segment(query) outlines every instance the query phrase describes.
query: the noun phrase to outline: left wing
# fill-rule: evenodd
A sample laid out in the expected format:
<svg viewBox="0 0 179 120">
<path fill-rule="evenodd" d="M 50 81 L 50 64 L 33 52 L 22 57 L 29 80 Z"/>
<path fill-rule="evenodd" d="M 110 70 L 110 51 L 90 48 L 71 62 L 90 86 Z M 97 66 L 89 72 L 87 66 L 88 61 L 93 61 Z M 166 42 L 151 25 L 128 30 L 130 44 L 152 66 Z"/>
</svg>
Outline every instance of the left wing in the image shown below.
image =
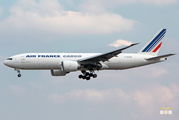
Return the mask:
<svg viewBox="0 0 179 120">
<path fill-rule="evenodd" d="M 90 57 L 78 60 L 79 63 L 82 64 L 88 64 L 97 62 L 101 61 L 105 62 L 103 61 L 108 61 L 109 59 L 113 57 L 117 57 L 118 54 L 122 53 L 122 51 L 135 45 L 140 44 L 138 43 L 134 43 L 136 44 L 131 44 L 131 45 L 117 50 L 107 53 L 100 54 L 95 56 Z"/>
</svg>

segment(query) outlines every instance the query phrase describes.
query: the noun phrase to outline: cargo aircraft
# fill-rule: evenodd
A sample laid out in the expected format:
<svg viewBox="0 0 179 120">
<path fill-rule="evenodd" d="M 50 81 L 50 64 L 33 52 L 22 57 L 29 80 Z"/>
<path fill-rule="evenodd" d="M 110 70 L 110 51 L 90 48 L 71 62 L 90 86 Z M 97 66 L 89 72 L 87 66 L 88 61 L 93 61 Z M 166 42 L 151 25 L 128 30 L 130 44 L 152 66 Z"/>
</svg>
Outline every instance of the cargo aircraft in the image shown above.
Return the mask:
<svg viewBox="0 0 179 120">
<path fill-rule="evenodd" d="M 83 72 L 78 76 L 81 80 L 82 79 L 90 80 L 91 77 L 96 78 L 98 74 L 95 74 L 95 71 L 104 70 L 121 70 L 133 68 L 142 66 L 156 63 L 166 61 L 168 56 L 176 55 L 174 54 L 169 54 L 157 56 L 162 43 L 163 38 L 166 32 L 166 29 L 162 29 L 137 53 L 133 54 L 134 53 L 122 53 L 122 51 L 133 46 L 138 44 L 139 43 L 129 45 L 129 46 L 122 48 L 106 53 L 27 53 L 15 55 L 6 59 L 4 62 L 5 65 L 9 67 L 14 68 L 18 73 L 18 77 L 21 77 L 20 70 L 50 70 L 52 76 L 64 76 L 69 73 L 72 72 L 79 71 Z"/>
</svg>

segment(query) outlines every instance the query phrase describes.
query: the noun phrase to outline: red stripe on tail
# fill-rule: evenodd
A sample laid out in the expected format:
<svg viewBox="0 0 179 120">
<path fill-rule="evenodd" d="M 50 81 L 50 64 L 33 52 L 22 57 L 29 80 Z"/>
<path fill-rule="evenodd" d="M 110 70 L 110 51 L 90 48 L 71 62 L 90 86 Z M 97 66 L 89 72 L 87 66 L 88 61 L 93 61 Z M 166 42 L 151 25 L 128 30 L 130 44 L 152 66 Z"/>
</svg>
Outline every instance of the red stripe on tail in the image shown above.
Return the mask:
<svg viewBox="0 0 179 120">
<path fill-rule="evenodd" d="M 151 52 L 156 52 L 161 46 L 162 42 L 161 43 Z"/>
</svg>

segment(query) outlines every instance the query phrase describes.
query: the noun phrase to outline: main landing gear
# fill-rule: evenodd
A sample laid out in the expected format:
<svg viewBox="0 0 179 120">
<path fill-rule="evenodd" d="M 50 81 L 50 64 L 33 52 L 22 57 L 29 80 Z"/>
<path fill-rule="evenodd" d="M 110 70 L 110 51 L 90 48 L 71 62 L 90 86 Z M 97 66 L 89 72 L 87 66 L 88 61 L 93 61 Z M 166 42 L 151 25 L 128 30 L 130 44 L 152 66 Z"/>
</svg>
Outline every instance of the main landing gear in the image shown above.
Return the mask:
<svg viewBox="0 0 179 120">
<path fill-rule="evenodd" d="M 79 76 L 80 79 L 83 79 L 90 80 L 90 77 L 96 78 L 97 76 L 97 74 L 95 74 L 91 72 L 92 73 L 87 72 L 84 70 L 80 71 L 83 73 L 80 75 Z"/>
<path fill-rule="evenodd" d="M 15 69 L 13 70 L 17 71 L 18 75 L 16 76 L 21 77 L 20 70 L 19 69 Z"/>
</svg>

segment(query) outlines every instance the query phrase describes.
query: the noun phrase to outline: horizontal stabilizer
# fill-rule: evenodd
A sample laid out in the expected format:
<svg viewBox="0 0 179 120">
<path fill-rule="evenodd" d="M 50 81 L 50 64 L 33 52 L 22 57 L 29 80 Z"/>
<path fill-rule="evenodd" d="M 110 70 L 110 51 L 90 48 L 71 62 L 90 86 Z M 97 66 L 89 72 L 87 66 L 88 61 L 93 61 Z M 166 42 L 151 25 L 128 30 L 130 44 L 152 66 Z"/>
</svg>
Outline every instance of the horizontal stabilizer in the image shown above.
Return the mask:
<svg viewBox="0 0 179 120">
<path fill-rule="evenodd" d="M 159 56 L 146 59 L 147 60 L 156 60 L 162 58 L 164 58 L 175 55 L 177 54 L 165 54 L 167 55 L 163 55 Z"/>
</svg>

